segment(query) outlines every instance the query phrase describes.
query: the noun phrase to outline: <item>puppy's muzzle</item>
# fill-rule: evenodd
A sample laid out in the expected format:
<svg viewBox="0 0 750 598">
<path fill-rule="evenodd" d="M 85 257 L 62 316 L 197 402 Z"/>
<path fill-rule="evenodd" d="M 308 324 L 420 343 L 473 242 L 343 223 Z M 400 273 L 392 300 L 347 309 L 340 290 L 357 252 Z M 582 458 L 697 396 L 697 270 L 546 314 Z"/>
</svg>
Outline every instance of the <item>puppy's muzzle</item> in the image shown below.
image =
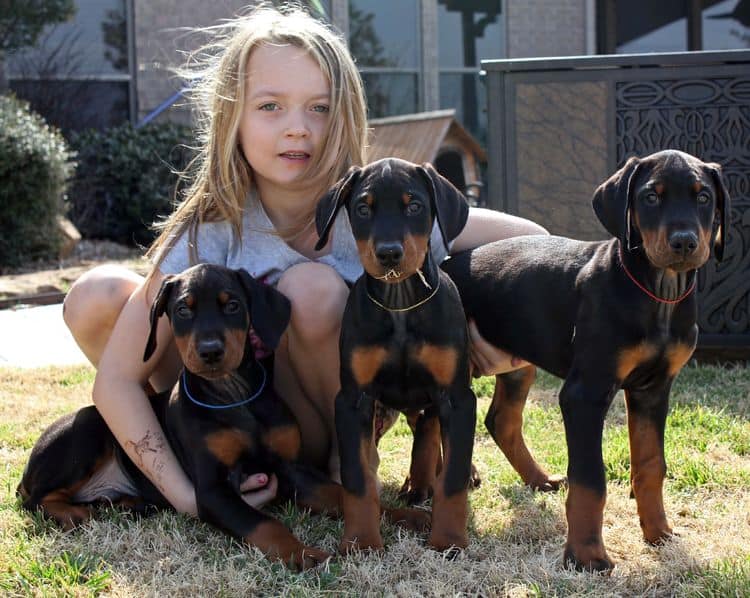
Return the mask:
<svg viewBox="0 0 750 598">
<path fill-rule="evenodd" d="M 671 233 L 668 240 L 670 248 L 675 256 L 676 257 L 682 260 L 692 256 L 696 251 L 700 242 L 697 235 L 694 231 L 680 230 Z"/>
<path fill-rule="evenodd" d="M 404 256 L 404 249 L 402 243 L 392 242 L 384 242 L 378 244 L 375 249 L 375 255 L 380 265 L 384 268 L 393 268 L 399 265 Z"/>
<path fill-rule="evenodd" d="M 225 346 L 223 341 L 218 338 L 213 338 L 209 339 L 203 339 L 197 343 L 197 353 L 201 360 L 208 366 L 215 366 L 221 362 L 225 354 Z"/>
</svg>

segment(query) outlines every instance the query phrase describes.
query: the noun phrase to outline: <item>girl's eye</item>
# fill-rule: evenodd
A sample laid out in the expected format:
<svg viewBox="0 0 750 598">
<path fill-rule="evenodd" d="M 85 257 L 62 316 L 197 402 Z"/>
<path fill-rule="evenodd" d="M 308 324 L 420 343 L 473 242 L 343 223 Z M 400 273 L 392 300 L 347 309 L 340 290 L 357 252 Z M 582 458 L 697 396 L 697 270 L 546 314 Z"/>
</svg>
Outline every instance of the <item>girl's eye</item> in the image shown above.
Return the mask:
<svg viewBox="0 0 750 598">
<path fill-rule="evenodd" d="M 357 206 L 356 211 L 358 215 L 359 216 L 365 218 L 369 217 L 371 213 L 371 209 L 370 206 L 365 203 L 361 203 Z"/>
<path fill-rule="evenodd" d="M 225 314 L 234 314 L 238 312 L 240 308 L 240 303 L 236 300 L 230 300 L 225 304 L 224 309 Z"/>
<path fill-rule="evenodd" d="M 259 108 L 260 110 L 265 111 L 274 111 L 278 109 L 278 105 L 275 103 L 271 102 L 263 104 Z"/>
<path fill-rule="evenodd" d="M 649 205 L 656 205 L 659 203 L 660 199 L 658 195 L 654 192 L 651 192 L 646 195 L 644 199 L 646 204 Z"/>
<path fill-rule="evenodd" d="M 406 211 L 408 215 L 416 215 L 422 212 L 423 207 L 421 202 L 416 201 L 412 201 L 406 206 Z"/>
<path fill-rule="evenodd" d="M 705 204 L 709 202 L 710 200 L 710 196 L 707 192 L 702 192 L 697 195 L 697 200 L 699 204 Z"/>
<path fill-rule="evenodd" d="M 316 105 L 312 107 L 312 111 L 314 112 L 323 113 L 328 113 L 329 111 L 329 107 L 328 105 L 324 105 L 320 104 L 322 105 Z"/>
<path fill-rule="evenodd" d="M 188 307 L 185 305 L 180 305 L 177 310 L 176 313 L 179 318 L 188 319 L 192 317 L 192 310 Z"/>
</svg>

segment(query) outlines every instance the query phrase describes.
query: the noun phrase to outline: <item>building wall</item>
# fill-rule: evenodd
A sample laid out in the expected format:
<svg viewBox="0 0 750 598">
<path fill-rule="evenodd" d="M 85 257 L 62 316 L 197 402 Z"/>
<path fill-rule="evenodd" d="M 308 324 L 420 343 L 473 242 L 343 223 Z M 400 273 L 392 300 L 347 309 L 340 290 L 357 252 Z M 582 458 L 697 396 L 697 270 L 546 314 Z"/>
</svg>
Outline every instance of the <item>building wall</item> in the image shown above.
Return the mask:
<svg viewBox="0 0 750 598">
<path fill-rule="evenodd" d="M 551 56 L 569 56 L 586 54 L 586 20 L 587 4 L 586 0 L 505 0 L 507 37 L 507 58 L 517 58 Z"/>
<path fill-rule="evenodd" d="M 200 43 L 200 36 L 178 30 L 211 25 L 230 17 L 249 4 L 252 0 L 158 0 L 134 0 L 134 24 L 138 121 L 180 89 L 181 81 L 175 75 L 173 69 L 185 61 L 183 52 L 195 49 Z M 592 0 L 505 0 L 508 58 L 574 55 L 587 54 L 587 4 Z M 422 92 L 423 110 L 431 110 L 439 106 L 437 59 L 433 48 L 432 53 L 423 56 L 425 72 Z M 435 37 L 437 28 L 436 0 L 424 0 L 422 8 L 423 35 Z M 337 27 L 346 28 L 346 0 L 332 0 L 332 16 Z M 185 106 L 176 105 L 165 112 L 159 119 L 187 121 L 190 113 Z"/>
</svg>

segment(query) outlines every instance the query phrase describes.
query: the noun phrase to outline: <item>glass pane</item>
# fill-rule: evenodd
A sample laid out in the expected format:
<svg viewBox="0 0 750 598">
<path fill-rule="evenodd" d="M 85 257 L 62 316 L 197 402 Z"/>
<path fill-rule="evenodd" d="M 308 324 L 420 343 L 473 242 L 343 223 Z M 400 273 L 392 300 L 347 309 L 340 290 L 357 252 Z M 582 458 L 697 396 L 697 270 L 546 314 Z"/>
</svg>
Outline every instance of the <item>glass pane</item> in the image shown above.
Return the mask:
<svg viewBox="0 0 750 598">
<path fill-rule="evenodd" d="M 349 0 L 349 47 L 359 66 L 369 67 L 396 67 L 410 69 L 418 69 L 421 61 L 420 45 L 419 14 L 419 4 L 417 0 Z"/>
<path fill-rule="evenodd" d="M 481 144 L 486 147 L 487 131 L 486 96 L 485 86 L 480 82 L 478 74 L 456 74 L 442 73 L 440 77 L 440 107 L 444 109 L 451 108 L 456 109 L 456 118 L 477 140 Z"/>
<path fill-rule="evenodd" d="M 9 75 L 15 77 L 41 77 L 53 75 L 66 76 L 129 73 L 128 64 L 125 0 L 76 0 L 77 12 L 70 22 L 48 27 L 43 33 L 36 46 L 17 53 L 9 59 Z"/>
<path fill-rule="evenodd" d="M 475 0 L 468 2 L 458 0 L 438 0 L 439 54 L 439 68 L 456 68 L 468 66 L 479 66 L 481 60 L 501 58 L 505 57 L 505 38 L 504 15 L 501 10 L 501 0 Z"/>
<path fill-rule="evenodd" d="M 687 50 L 687 3 L 683 0 L 663 0 L 657 3 L 650 0 L 616 0 L 617 53 L 679 52 Z"/>
<path fill-rule="evenodd" d="M 32 109 L 39 113 L 51 124 L 58 127 L 65 133 L 91 128 L 103 129 L 118 125 L 128 120 L 129 113 L 128 94 L 128 82 L 42 80 L 11 80 L 10 87 L 18 96 L 30 102 Z"/>
<path fill-rule="evenodd" d="M 750 2 L 743 0 L 726 0 L 717 3 L 713 6 L 702 10 L 703 50 L 744 49 L 750 48 Z"/>
<path fill-rule="evenodd" d="M 368 118 L 374 118 L 404 114 L 417 112 L 417 74 L 401 74 L 363 73 L 362 75 L 366 91 L 368 104 Z"/>
</svg>

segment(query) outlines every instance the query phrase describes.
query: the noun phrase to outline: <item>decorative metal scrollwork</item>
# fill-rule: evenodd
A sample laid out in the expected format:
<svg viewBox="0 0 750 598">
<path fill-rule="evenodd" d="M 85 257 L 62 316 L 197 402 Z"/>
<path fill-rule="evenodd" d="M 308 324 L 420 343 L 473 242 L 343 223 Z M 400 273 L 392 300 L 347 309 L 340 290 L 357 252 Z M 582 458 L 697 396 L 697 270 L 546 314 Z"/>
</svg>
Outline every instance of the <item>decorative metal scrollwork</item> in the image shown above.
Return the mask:
<svg viewBox="0 0 750 598">
<path fill-rule="evenodd" d="M 750 198 L 750 77 L 718 77 L 710 79 L 688 79 L 620 82 L 616 84 L 616 152 L 618 163 L 622 164 L 631 155 L 644 155 L 667 148 L 681 149 L 706 161 L 721 164 L 732 201 L 732 206 L 724 261 L 719 264 L 712 259 L 702 270 L 699 279 L 699 325 L 702 333 L 713 335 L 749 335 L 746 345 L 750 347 Z"/>
</svg>

